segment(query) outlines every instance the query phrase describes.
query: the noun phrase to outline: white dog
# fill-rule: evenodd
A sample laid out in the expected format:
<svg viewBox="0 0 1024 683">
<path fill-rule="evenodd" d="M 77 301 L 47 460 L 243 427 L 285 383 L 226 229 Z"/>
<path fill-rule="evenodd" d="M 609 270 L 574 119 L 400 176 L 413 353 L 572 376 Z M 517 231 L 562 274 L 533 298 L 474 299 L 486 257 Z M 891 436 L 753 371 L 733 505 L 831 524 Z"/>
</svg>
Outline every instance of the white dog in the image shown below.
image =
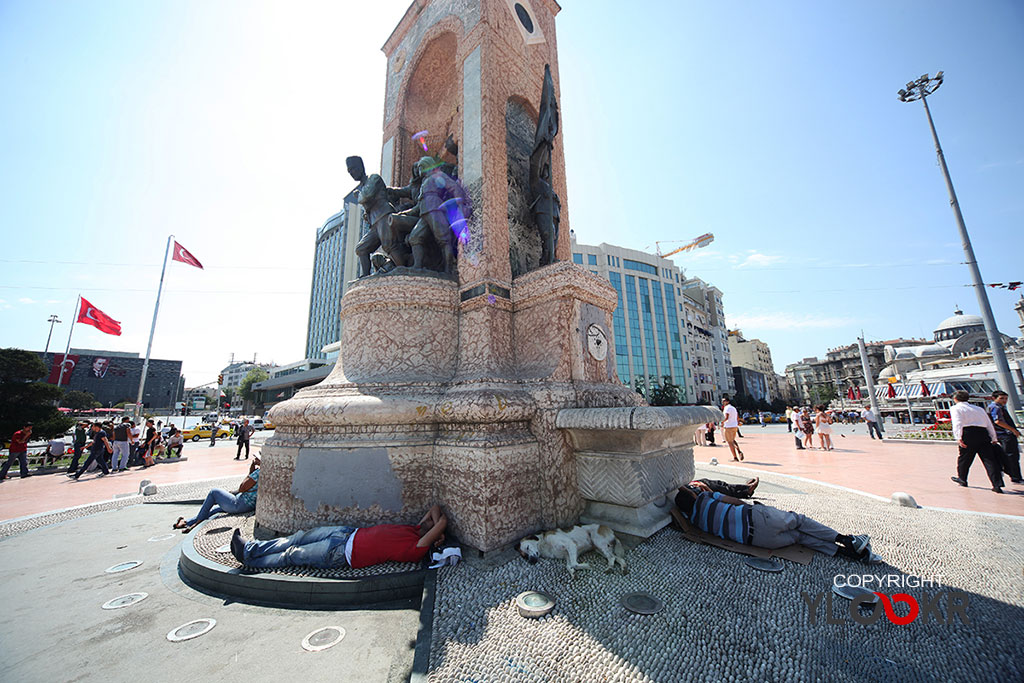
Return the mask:
<svg viewBox="0 0 1024 683">
<path fill-rule="evenodd" d="M 623 546 L 611 529 L 603 525 L 591 524 L 575 526 L 568 530 L 554 530 L 523 538 L 519 545 L 519 552 L 531 564 L 536 563 L 539 558 L 558 559 L 564 558 L 571 579 L 576 568 L 590 569 L 590 564 L 577 561 L 580 555 L 595 549 L 602 553 L 608 563 L 607 571 L 611 571 L 618 563 L 625 573 L 627 569 Z"/>
</svg>

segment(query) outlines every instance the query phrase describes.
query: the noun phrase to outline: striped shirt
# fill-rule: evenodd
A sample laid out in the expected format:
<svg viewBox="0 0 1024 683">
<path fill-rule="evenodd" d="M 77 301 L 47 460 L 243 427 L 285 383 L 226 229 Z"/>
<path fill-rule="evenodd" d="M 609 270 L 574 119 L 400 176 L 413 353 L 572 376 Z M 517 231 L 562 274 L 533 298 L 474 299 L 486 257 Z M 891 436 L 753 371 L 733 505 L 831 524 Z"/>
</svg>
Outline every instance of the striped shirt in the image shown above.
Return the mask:
<svg viewBox="0 0 1024 683">
<path fill-rule="evenodd" d="M 697 527 L 704 531 L 715 535 L 721 538 L 743 544 L 751 544 L 751 507 L 747 505 L 735 505 L 722 501 L 723 495 L 717 492 L 703 492 L 697 497 L 690 514 L 690 521 Z"/>
</svg>

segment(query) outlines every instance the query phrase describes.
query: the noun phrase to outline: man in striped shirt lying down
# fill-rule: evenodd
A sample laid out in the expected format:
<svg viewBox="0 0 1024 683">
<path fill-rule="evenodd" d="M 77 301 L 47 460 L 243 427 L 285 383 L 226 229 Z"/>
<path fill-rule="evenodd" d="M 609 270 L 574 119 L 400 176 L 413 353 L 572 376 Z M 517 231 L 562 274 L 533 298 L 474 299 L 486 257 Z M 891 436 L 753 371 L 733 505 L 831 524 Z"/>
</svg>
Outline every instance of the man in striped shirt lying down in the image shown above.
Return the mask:
<svg viewBox="0 0 1024 683">
<path fill-rule="evenodd" d="M 739 499 L 712 491 L 705 491 L 696 486 L 688 485 L 679 489 L 675 503 L 680 510 L 695 527 L 724 539 L 743 544 L 772 549 L 798 543 L 830 556 L 838 555 L 870 564 L 880 562 L 880 557 L 871 551 L 870 538 L 866 535 L 845 535 L 801 514 L 760 504 L 750 505 Z"/>
</svg>

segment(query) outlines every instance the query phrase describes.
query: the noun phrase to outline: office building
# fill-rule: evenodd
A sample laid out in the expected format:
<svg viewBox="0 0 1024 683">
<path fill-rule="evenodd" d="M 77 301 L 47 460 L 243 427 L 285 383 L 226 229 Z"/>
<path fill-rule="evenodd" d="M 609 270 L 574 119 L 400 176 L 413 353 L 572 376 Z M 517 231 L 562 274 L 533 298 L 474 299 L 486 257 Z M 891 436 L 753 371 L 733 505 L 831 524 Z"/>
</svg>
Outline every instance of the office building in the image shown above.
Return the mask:
<svg viewBox="0 0 1024 683">
<path fill-rule="evenodd" d="M 111 407 L 119 403 L 136 403 L 144 359 L 136 353 L 71 348 L 68 354 L 61 386 L 67 390 L 88 392 L 105 407 Z M 181 375 L 182 361 L 150 358 L 142 401 L 145 409 L 164 409 L 173 408 L 175 402 L 180 400 L 184 389 L 184 381 Z M 36 352 L 51 368 L 47 382 L 57 384 L 60 377 L 63 354 Z"/>
<path fill-rule="evenodd" d="M 733 367 L 741 367 L 758 372 L 762 375 L 766 384 L 767 401 L 770 402 L 782 398 L 782 395 L 774 368 L 770 350 L 767 344 L 758 339 L 745 339 L 740 329 L 728 331 L 728 343 L 732 358 Z M 737 383 L 737 392 L 741 389 Z"/>
<path fill-rule="evenodd" d="M 714 340 L 717 331 L 707 310 L 709 297 L 715 308 L 714 322 L 722 321 L 724 343 L 724 318 L 720 291 L 696 279 L 688 281 L 673 262 L 656 255 L 603 243 L 595 246 L 577 243 L 573 234 L 571 241 L 573 261 L 610 282 L 619 297 L 613 317 L 613 332 L 617 371 L 620 381 L 632 387 L 645 386 L 651 376 L 660 384 L 667 375 L 680 389 L 680 401 L 686 403 L 713 403 L 721 394 L 721 386 L 732 387 L 731 377 L 720 384 L 714 372 L 715 355 Z M 684 287 L 690 293 L 684 297 Z"/>
<path fill-rule="evenodd" d="M 358 277 L 358 264 L 355 249 L 361 235 L 361 210 L 358 204 L 357 193 L 353 190 L 344 198 L 342 210 L 328 219 L 317 231 L 316 236 L 305 355 L 306 359 L 327 359 L 322 348 L 341 339 L 341 323 L 340 316 L 341 300 L 349 282 Z"/>
</svg>

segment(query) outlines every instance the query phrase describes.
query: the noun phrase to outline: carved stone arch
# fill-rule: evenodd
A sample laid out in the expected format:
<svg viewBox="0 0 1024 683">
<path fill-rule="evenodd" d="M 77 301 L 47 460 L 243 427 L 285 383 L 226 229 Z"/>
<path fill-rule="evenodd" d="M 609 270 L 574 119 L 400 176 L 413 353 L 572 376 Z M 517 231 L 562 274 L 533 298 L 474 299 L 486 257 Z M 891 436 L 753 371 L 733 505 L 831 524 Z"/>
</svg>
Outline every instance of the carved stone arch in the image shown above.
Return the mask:
<svg viewBox="0 0 1024 683">
<path fill-rule="evenodd" d="M 531 194 L 529 181 L 530 161 L 539 113 L 527 98 L 517 95 L 507 98 L 505 111 L 508 197 L 509 258 L 513 278 L 537 267 L 540 261 L 541 249 L 541 240 L 530 213 Z"/>
<path fill-rule="evenodd" d="M 426 154 L 438 155 L 442 153 L 444 139 L 451 133 L 458 139 L 461 134 L 461 110 L 462 87 L 459 66 L 459 37 L 462 33 L 462 23 L 455 17 L 447 17 L 430 29 L 421 42 L 414 56 L 402 87 L 404 95 L 400 108 L 395 173 L 396 184 L 404 184 L 410 180 L 412 164 Z M 420 143 L 411 139 L 411 135 L 424 130 L 430 131 L 425 139 L 429 152 L 424 152 Z"/>
</svg>

